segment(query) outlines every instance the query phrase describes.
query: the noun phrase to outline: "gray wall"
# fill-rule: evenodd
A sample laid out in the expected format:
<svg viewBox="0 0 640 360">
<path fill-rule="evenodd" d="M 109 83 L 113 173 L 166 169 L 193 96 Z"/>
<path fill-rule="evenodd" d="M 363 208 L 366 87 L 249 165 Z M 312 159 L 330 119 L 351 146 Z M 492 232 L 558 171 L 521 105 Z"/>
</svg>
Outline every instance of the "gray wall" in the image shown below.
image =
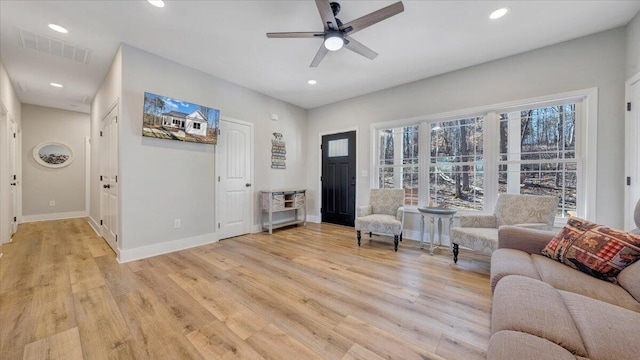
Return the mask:
<svg viewBox="0 0 640 360">
<path fill-rule="evenodd" d="M 305 150 L 302 145 L 307 133 L 305 110 L 221 79 L 195 70 L 127 45 L 122 45 L 122 85 L 120 135 L 120 174 L 122 181 L 120 189 L 121 211 L 121 249 L 126 250 L 160 244 L 177 240 L 215 235 L 216 226 L 215 205 L 216 200 L 215 173 L 215 146 L 141 137 L 144 92 L 149 92 L 220 109 L 222 117 L 228 117 L 254 123 L 255 149 L 255 166 L 254 203 L 257 203 L 257 191 L 264 189 L 304 186 L 306 173 Z M 283 132 L 287 145 L 287 170 L 275 170 L 270 168 L 270 142 L 274 131 Z M 174 229 L 173 218 L 182 219 L 182 228 Z M 279 121 L 270 121 L 271 112 L 279 115 Z M 254 224 L 258 224 L 258 210 L 256 206 Z M 199 196 L 193 196 L 193 189 L 200 189 Z"/>
<path fill-rule="evenodd" d="M 626 51 L 626 79 L 627 79 L 640 72 L 640 12 L 638 12 L 632 20 L 628 23 L 627 28 Z"/>
<path fill-rule="evenodd" d="M 23 216 L 85 212 L 85 173 L 86 169 L 85 140 L 89 135 L 90 125 L 90 118 L 88 114 L 32 105 L 22 104 L 22 118 L 23 140 L 22 144 L 23 178 Z M 37 163 L 32 154 L 35 146 L 41 143 L 51 141 L 60 142 L 68 145 L 73 150 L 73 160 L 70 165 L 60 168 L 47 168 Z M 56 202 L 54 207 L 49 206 L 50 199 Z"/>
<path fill-rule="evenodd" d="M 311 214 L 318 215 L 319 148 L 318 143 L 319 133 L 358 126 L 358 175 L 364 170 L 370 171 L 371 155 L 371 138 L 370 127 L 372 123 L 422 116 L 589 88 L 598 87 L 597 184 L 597 211 L 595 220 L 618 227 L 622 227 L 624 147 L 623 137 L 624 121 L 623 103 L 626 29 L 622 27 L 475 66 L 348 100 L 313 109 L 308 112 L 307 151 L 307 186 L 310 190 L 308 207 Z M 361 205 L 367 202 L 371 173 L 368 177 L 358 176 L 358 195 L 357 204 Z M 408 218 L 410 224 L 420 222 Z"/>
</svg>

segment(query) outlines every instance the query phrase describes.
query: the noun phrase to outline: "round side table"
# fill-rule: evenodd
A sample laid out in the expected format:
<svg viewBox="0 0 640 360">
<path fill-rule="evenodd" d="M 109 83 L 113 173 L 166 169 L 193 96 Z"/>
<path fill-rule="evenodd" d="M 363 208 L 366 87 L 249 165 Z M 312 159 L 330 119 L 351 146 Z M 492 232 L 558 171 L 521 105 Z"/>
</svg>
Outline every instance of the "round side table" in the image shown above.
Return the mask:
<svg viewBox="0 0 640 360">
<path fill-rule="evenodd" d="M 434 243 L 436 247 L 442 245 L 442 219 L 449 219 L 449 232 L 453 222 L 453 218 L 457 211 L 457 209 L 436 207 L 418 207 L 418 210 L 421 216 L 421 235 L 420 248 L 422 249 L 424 245 L 425 217 L 429 217 L 430 233 L 429 243 L 430 243 L 429 252 L 432 256 L 434 252 Z M 438 243 L 434 242 L 434 227 L 436 218 L 438 221 Z"/>
</svg>

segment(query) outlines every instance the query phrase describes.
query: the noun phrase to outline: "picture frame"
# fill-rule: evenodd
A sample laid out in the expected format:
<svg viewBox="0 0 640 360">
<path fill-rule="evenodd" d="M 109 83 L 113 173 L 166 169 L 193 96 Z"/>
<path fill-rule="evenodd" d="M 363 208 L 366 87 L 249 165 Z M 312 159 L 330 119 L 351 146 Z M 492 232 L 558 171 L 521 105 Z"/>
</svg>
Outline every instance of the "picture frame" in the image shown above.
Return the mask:
<svg viewBox="0 0 640 360">
<path fill-rule="evenodd" d="M 144 97 L 143 122 L 142 135 L 146 137 L 216 145 L 219 126 L 220 110 L 156 94 L 145 92 Z"/>
</svg>

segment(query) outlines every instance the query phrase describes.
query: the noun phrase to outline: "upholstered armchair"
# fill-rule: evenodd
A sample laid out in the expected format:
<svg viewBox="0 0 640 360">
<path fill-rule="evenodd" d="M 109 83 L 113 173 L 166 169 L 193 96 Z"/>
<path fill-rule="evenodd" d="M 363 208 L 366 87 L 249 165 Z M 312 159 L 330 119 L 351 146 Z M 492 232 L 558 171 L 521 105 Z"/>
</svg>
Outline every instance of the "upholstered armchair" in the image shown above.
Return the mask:
<svg viewBox="0 0 640 360">
<path fill-rule="evenodd" d="M 355 221 L 355 226 L 357 234 L 358 247 L 361 243 L 361 231 L 368 232 L 370 238 L 372 233 L 389 234 L 394 236 L 394 250 L 397 251 L 399 241 L 402 241 L 402 233 L 404 222 L 404 189 L 371 189 L 369 202 L 371 204 L 364 206 L 357 207 L 357 215 Z"/>
<path fill-rule="evenodd" d="M 460 245 L 480 252 L 490 256 L 498 247 L 498 228 L 503 225 L 509 225 L 550 231 L 553 225 L 558 205 L 558 198 L 554 196 L 546 196 L 511 194 L 500 194 L 497 201 L 494 215 L 480 215 L 460 216 L 460 227 L 455 227 L 451 229 L 450 237 L 453 248 L 453 260 L 457 263 Z"/>
</svg>

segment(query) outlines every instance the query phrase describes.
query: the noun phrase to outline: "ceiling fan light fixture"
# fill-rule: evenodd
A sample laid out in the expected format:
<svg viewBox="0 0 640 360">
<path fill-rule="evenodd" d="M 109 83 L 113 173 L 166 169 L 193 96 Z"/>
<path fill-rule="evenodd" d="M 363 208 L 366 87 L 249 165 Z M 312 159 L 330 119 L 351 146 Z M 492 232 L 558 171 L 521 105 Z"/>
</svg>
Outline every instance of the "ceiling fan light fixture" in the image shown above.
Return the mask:
<svg viewBox="0 0 640 360">
<path fill-rule="evenodd" d="M 344 43 L 344 37 L 341 31 L 328 31 L 325 35 L 324 45 L 327 50 L 331 51 L 335 51 L 339 50 L 343 47 Z"/>
</svg>

